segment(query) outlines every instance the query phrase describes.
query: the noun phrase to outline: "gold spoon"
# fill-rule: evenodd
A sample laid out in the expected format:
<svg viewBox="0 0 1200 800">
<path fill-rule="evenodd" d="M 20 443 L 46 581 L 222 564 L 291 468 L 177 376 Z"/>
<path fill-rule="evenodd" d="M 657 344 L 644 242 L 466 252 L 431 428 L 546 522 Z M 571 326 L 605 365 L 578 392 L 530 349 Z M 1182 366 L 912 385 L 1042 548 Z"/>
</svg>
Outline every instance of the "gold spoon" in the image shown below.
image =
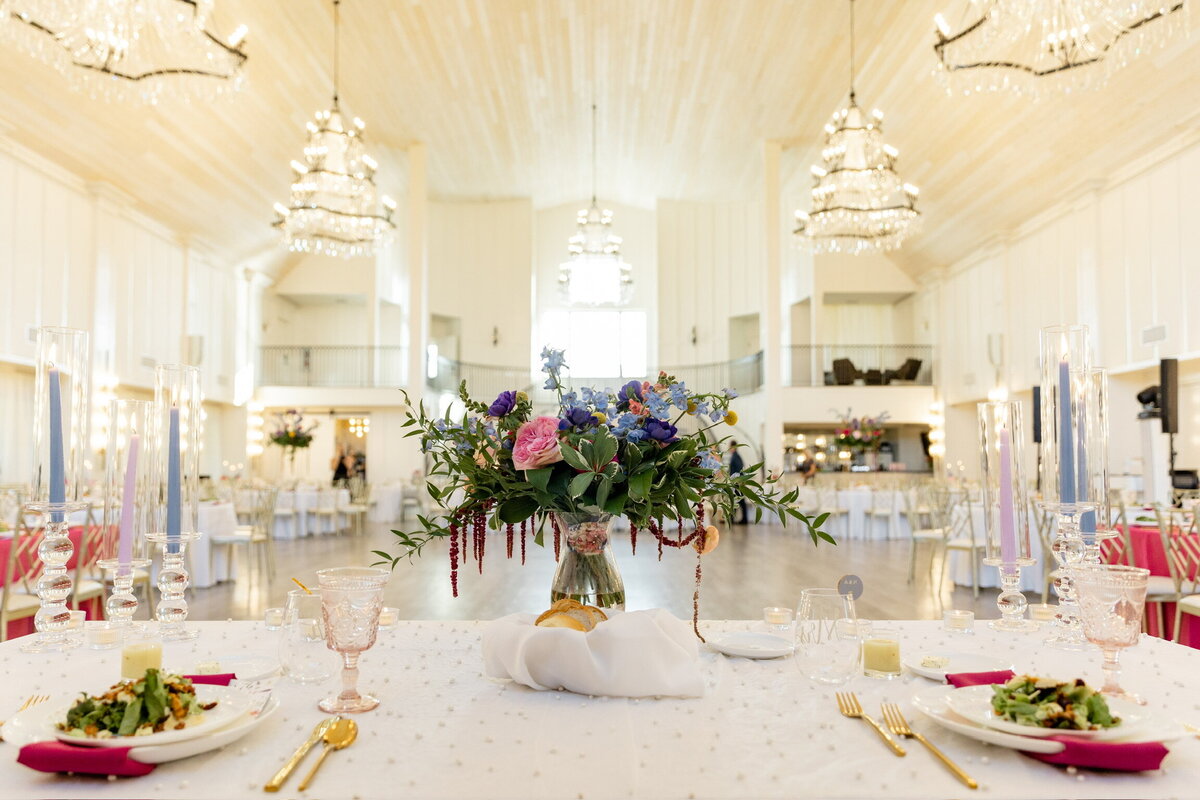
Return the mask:
<svg viewBox="0 0 1200 800">
<path fill-rule="evenodd" d="M 342 718 L 335 720 L 323 735 L 324 747 L 313 767 L 298 787 L 301 792 L 307 788 L 330 751 L 344 749 L 354 742 L 357 736 L 357 725 L 353 720 Z"/>
</svg>

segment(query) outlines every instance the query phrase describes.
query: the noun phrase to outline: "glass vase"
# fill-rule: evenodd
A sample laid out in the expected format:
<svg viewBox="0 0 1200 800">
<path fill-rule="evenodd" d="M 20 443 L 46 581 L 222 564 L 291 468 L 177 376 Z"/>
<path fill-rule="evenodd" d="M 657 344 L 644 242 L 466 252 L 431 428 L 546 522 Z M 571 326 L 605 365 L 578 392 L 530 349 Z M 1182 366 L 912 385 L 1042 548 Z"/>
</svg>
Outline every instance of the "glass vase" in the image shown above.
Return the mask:
<svg viewBox="0 0 1200 800">
<path fill-rule="evenodd" d="M 551 586 L 551 602 L 566 598 L 603 609 L 623 611 L 625 606 L 625 594 L 623 582 L 611 546 L 611 532 L 615 519 L 611 514 L 599 512 L 552 512 L 553 522 L 563 537 L 565 546 Z"/>
</svg>

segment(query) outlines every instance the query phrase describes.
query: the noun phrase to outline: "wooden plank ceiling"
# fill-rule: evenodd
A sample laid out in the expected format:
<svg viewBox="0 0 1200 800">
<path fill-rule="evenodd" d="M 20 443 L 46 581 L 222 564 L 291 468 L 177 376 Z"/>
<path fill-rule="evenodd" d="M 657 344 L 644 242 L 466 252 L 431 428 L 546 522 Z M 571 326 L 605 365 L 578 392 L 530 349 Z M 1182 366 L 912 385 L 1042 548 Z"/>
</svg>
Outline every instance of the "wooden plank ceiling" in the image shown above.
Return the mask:
<svg viewBox="0 0 1200 800">
<path fill-rule="evenodd" d="M 761 178 L 761 143 L 768 138 L 788 143 L 792 186 L 803 186 L 823 125 L 848 92 L 847 5 L 839 0 L 343 0 L 342 105 L 367 121 L 368 146 L 376 153 L 417 141 L 428 143 L 430 186 L 439 198 L 531 197 L 539 207 L 580 199 L 590 193 L 589 118 L 594 73 L 599 109 L 599 194 L 606 199 L 649 206 L 658 198 L 737 199 L 756 197 Z M 1195 128 L 1200 99 L 1200 38 L 1195 31 L 1167 49 L 1136 61 L 1103 90 L 1042 102 L 1004 95 L 948 97 L 933 76 L 932 15 L 966 0 L 858 0 L 859 99 L 886 112 L 886 139 L 901 150 L 900 174 L 921 187 L 925 231 L 893 257 L 912 274 L 954 262 L 989 237 L 1010 229 L 1088 181 L 1101 178 L 1167 139 Z M 53 69 L 11 50 L 0 52 L 0 114 L 12 138 L 92 180 L 108 181 L 136 198 L 144 209 L 233 258 L 247 257 L 273 245 L 271 204 L 287 195 L 290 160 L 300 155 L 305 120 L 329 102 L 332 8 L 329 0 L 218 0 L 217 24 L 226 34 L 240 21 L 250 26 L 246 90 L 211 103 L 165 102 L 156 107 L 110 104 L 73 91 Z"/>
</svg>

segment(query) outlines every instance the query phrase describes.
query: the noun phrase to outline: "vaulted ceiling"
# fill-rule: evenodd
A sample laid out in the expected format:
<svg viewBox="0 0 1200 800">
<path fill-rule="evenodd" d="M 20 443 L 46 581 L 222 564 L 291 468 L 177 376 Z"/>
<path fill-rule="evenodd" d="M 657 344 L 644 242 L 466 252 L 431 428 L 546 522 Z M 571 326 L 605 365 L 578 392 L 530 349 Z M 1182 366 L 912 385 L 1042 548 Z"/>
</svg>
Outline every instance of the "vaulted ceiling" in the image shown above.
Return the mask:
<svg viewBox="0 0 1200 800">
<path fill-rule="evenodd" d="M 540 207 L 578 199 L 590 193 L 589 112 L 594 82 L 599 111 L 599 194 L 615 201 L 651 206 L 656 198 L 733 199 L 758 197 L 763 140 L 784 141 L 792 186 L 802 191 L 822 126 L 848 89 L 847 4 L 839 0 L 343 0 L 342 105 L 366 120 L 368 147 L 379 153 L 417 140 L 428 144 L 430 189 L 439 197 L 530 197 Z M 922 188 L 925 231 L 893 256 L 911 273 L 946 264 L 1168 139 L 1194 131 L 1200 111 L 1200 34 L 1135 61 L 1103 90 L 1037 102 L 1007 95 L 948 97 L 933 76 L 932 14 L 960 8 L 966 0 L 857 0 L 860 103 L 886 112 L 885 137 L 900 150 L 900 174 Z M 246 89 L 211 103 L 164 102 L 154 108 L 112 104 L 72 91 L 62 75 L 10 49 L 0 53 L 0 114 L 12 138 L 87 177 L 116 185 L 165 222 L 238 258 L 259 252 L 273 243 L 271 203 L 286 198 L 290 162 L 303 147 L 303 125 L 331 96 L 332 7 L 329 0 L 218 0 L 217 25 L 227 33 L 240 21 L 250 26 Z"/>
</svg>

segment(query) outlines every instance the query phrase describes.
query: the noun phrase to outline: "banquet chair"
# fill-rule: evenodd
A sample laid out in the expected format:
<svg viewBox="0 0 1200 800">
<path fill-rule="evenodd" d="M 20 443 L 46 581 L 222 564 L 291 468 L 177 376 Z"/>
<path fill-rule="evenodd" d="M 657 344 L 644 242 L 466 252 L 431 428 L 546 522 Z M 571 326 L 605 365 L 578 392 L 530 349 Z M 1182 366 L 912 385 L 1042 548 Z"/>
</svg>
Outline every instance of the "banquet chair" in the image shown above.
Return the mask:
<svg viewBox="0 0 1200 800">
<path fill-rule="evenodd" d="M 361 478 L 355 477 L 348 480 L 348 487 L 350 495 L 350 504 L 341 507 L 341 511 L 353 520 L 353 530 L 356 536 L 362 534 L 364 530 L 364 522 L 370 507 L 370 500 L 371 486 Z"/>
<path fill-rule="evenodd" d="M 227 563 L 232 567 L 237 548 L 245 547 L 247 574 L 252 578 L 264 571 L 269 580 L 274 578 L 275 566 L 273 529 L 277 491 L 274 487 L 247 489 L 238 493 L 237 513 L 240 520 L 244 516 L 251 524 L 239 525 L 232 534 L 210 536 L 209 566 L 210 574 L 215 577 L 215 555 L 218 547 L 223 548 L 227 554 Z"/>
<path fill-rule="evenodd" d="M 40 608 L 40 599 L 37 594 L 37 584 L 42 574 L 42 566 L 37 551 L 42 539 L 43 527 L 29 525 L 22 514 L 13 534 L 4 573 L 4 582 L 0 595 L 0 641 L 7 641 L 8 627 L 11 622 L 34 616 Z"/>
<path fill-rule="evenodd" d="M 895 533 L 897 509 L 897 488 L 889 484 L 882 484 L 873 489 L 871 495 L 871 505 L 867 512 L 867 521 L 868 527 L 872 520 L 879 518 L 886 520 L 887 528 L 887 539 L 892 539 Z"/>
<path fill-rule="evenodd" d="M 1159 634 L 1165 639 L 1165 621 L 1163 603 L 1179 603 L 1187 594 L 1195 592 L 1195 573 L 1189 575 L 1186 570 L 1186 560 L 1177 555 L 1175 540 L 1180 537 L 1173 535 L 1172 520 L 1169 514 L 1158 503 L 1153 506 L 1158 525 L 1161 546 L 1167 565 L 1168 575 L 1150 575 L 1147 582 L 1146 607 L 1146 619 L 1148 623 L 1151 603 L 1155 606 Z M 1151 569 L 1151 564 L 1140 564 L 1135 561 L 1134 566 Z M 1191 590 L 1186 590 L 1184 585 L 1190 578 L 1192 585 Z"/>
<path fill-rule="evenodd" d="M 940 596 L 949 567 L 949 556 L 951 551 L 965 553 L 970 562 L 973 597 L 978 599 L 980 591 L 980 554 L 983 549 L 982 538 L 976 528 L 975 515 L 969 488 L 957 493 L 950 492 L 951 498 L 948 503 L 946 518 L 950 532 L 944 543 L 945 555 L 938 584 L 938 596 Z M 953 499 L 957 496 L 957 502 Z"/>
<path fill-rule="evenodd" d="M 1041 557 L 1043 585 L 1041 603 L 1048 603 L 1050 591 L 1053 581 L 1053 573 L 1057 568 L 1057 563 L 1053 555 L 1053 541 L 1056 535 L 1056 528 L 1055 515 L 1039 506 L 1036 499 L 1030 498 L 1030 511 L 1041 546 L 1042 558 Z"/>
<path fill-rule="evenodd" d="M 97 564 L 103 554 L 104 528 L 96 519 L 97 508 L 93 507 L 88 510 L 78 551 L 74 573 L 74 585 L 69 604 L 72 609 L 79 610 L 80 603 L 104 596 L 104 576 Z"/>
<path fill-rule="evenodd" d="M 309 511 L 310 517 L 316 521 L 317 533 L 322 534 L 327 532 L 336 534 L 340 532 L 340 523 L 338 502 L 339 498 L 339 489 L 322 488 L 317 491 L 317 506 Z M 324 526 L 323 520 L 328 520 L 328 529 Z"/>
<path fill-rule="evenodd" d="M 910 530 L 910 558 L 908 582 L 912 583 L 915 578 L 915 566 L 918 546 L 925 542 L 931 546 L 929 566 L 931 586 L 933 582 L 933 568 L 938 550 L 947 538 L 946 528 L 942 514 L 942 509 L 937 508 L 933 490 L 923 486 L 909 488 L 904 493 L 905 507 Z"/>
<path fill-rule="evenodd" d="M 845 527 L 845 535 L 849 536 L 848 523 L 848 510 L 840 505 L 839 490 L 834 487 L 822 487 L 817 489 L 817 513 L 828 514 L 827 521 L 835 522 L 842 520 Z"/>
<path fill-rule="evenodd" d="M 1181 585 L 1191 583 L 1184 588 L 1185 594 L 1176 603 L 1172 639 L 1173 643 L 1179 641 L 1183 613 L 1200 617 L 1200 594 L 1197 593 L 1200 576 L 1200 536 L 1190 533 L 1182 533 L 1171 537 L 1171 548 L 1169 555 L 1173 569 L 1181 577 Z"/>
</svg>

